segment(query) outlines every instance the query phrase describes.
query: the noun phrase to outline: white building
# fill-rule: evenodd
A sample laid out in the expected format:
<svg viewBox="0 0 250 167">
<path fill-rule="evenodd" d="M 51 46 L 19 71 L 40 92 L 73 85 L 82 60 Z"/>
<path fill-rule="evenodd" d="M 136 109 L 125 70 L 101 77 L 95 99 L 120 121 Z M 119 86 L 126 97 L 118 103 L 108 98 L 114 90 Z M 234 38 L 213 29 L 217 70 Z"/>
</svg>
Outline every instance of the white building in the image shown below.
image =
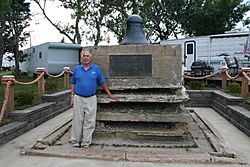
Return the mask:
<svg viewBox="0 0 250 167">
<path fill-rule="evenodd" d="M 56 42 L 48 42 L 43 44 L 29 48 L 24 50 L 24 54 L 27 54 L 26 61 L 20 63 L 20 68 L 22 72 L 26 72 L 30 75 L 33 75 L 38 67 L 44 67 L 48 73 L 53 74 L 58 74 L 62 72 L 64 67 L 69 67 L 73 70 L 75 66 L 79 64 L 79 57 L 81 49 L 81 46 L 78 44 L 60 43 Z"/>
<path fill-rule="evenodd" d="M 12 58 L 13 54 L 9 53 L 7 53 L 3 55 L 2 64 L 2 68 L 13 68 L 15 66 L 15 62 L 14 58 L 11 60 L 7 57 L 11 56 Z"/>
<path fill-rule="evenodd" d="M 219 69 L 223 61 L 225 56 L 234 56 L 243 61 L 248 61 L 248 58 L 244 56 L 243 50 L 244 52 L 244 46 L 249 35 L 249 32 L 237 32 L 231 33 L 233 32 L 229 33 L 213 35 L 203 36 L 187 38 L 182 39 L 164 40 L 159 43 L 164 44 L 180 44 L 182 49 L 182 61 L 183 67 L 190 71 L 191 67 L 191 66 L 194 61 L 201 60 L 206 61 L 208 64 L 213 66 L 216 72 Z"/>
</svg>

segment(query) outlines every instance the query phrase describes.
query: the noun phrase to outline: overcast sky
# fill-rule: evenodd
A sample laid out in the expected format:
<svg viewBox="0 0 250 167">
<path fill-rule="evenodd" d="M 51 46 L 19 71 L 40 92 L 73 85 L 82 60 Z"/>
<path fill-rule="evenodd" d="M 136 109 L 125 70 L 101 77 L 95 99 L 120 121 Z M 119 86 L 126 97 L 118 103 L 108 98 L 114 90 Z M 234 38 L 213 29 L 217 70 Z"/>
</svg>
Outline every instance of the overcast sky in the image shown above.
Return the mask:
<svg viewBox="0 0 250 167">
<path fill-rule="evenodd" d="M 65 38 L 65 42 L 70 42 L 67 38 L 60 34 L 44 17 L 41 13 L 41 12 L 38 6 L 33 2 L 31 2 L 30 9 L 31 9 L 31 13 L 35 15 L 32 18 L 31 24 L 27 29 L 26 27 L 26 31 L 29 31 L 31 35 L 30 39 L 31 41 L 31 45 L 30 42 L 23 48 L 27 48 L 30 46 L 34 46 L 47 42 L 59 42 L 61 41 L 63 37 Z M 70 16 L 70 11 L 68 11 L 62 8 L 58 8 L 58 4 L 54 2 L 48 1 L 47 2 L 47 6 L 46 10 L 49 17 L 53 19 L 53 21 L 64 20 L 65 20 L 65 24 L 66 23 L 71 21 Z M 117 43 L 116 39 L 113 39 L 111 35 L 111 44 L 117 44 Z M 86 43 L 88 42 L 84 41 L 82 43 L 83 47 L 85 45 L 91 45 L 91 43 Z M 102 41 L 101 45 L 106 45 L 107 43 Z M 238 27 L 242 27 L 242 24 L 239 24 Z M 248 12 L 248 15 L 250 15 L 250 12 Z"/>
<path fill-rule="evenodd" d="M 60 42 L 63 37 L 51 24 L 47 21 L 41 13 L 41 11 L 37 5 L 33 2 L 31 2 L 30 8 L 33 15 L 32 20 L 29 27 L 25 29 L 27 30 L 25 31 L 30 31 L 31 37 L 31 45 L 33 46 L 41 44 L 47 42 Z M 50 16 L 54 21 L 58 20 L 62 20 L 60 19 L 63 18 L 63 20 L 69 20 L 70 22 L 70 13 L 66 11 L 68 10 L 63 10 L 60 8 L 58 8 L 56 3 L 52 3 L 49 1 L 46 2 L 50 4 L 46 6 L 46 7 L 49 18 Z"/>
<path fill-rule="evenodd" d="M 31 2 L 30 6 L 31 12 L 34 16 L 32 18 L 31 25 L 24 30 L 30 32 L 31 36 L 31 46 L 35 46 L 46 42 L 60 42 L 64 36 L 65 42 L 71 43 L 71 41 L 66 37 L 58 32 L 59 31 L 47 21 L 41 13 L 41 11 L 36 3 L 32 2 Z M 70 11 L 63 8 L 59 8 L 59 3 L 48 1 L 47 2 L 46 11 L 48 16 L 54 21 L 59 21 L 63 20 L 65 24 L 66 24 L 71 21 L 70 15 Z M 110 35 L 111 40 L 111 44 L 117 44 L 117 40 Z M 83 45 L 94 45 L 83 39 L 82 44 Z M 104 45 L 108 45 L 108 43 L 104 41 L 100 44 Z M 23 48 L 27 48 L 30 47 L 30 43 L 29 43 Z M 27 0 L 27 3 L 31 1 Z"/>
</svg>

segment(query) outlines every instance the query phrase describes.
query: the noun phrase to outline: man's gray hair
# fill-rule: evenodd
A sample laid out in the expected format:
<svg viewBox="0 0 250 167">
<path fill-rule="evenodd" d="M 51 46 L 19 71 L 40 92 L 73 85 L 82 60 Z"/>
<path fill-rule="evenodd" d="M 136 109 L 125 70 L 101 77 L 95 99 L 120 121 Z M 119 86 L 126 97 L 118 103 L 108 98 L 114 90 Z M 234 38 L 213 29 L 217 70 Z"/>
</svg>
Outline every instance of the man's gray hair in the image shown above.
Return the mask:
<svg viewBox="0 0 250 167">
<path fill-rule="evenodd" d="M 82 49 L 81 54 L 80 52 L 81 58 L 85 52 L 91 53 L 90 54 L 92 57 L 92 53 L 87 49 Z"/>
</svg>

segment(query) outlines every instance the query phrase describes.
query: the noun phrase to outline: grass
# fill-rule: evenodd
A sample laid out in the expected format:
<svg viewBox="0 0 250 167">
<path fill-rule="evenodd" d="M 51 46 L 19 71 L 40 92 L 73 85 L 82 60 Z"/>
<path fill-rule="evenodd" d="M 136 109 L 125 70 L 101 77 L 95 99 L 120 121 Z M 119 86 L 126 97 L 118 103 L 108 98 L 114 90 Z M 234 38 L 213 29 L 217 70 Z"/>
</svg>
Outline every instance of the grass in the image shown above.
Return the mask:
<svg viewBox="0 0 250 167">
<path fill-rule="evenodd" d="M 6 117 L 5 117 L 1 123 L 0 122 L 0 127 L 10 123 L 14 121 L 10 118 Z"/>
<path fill-rule="evenodd" d="M 248 93 L 248 97 L 247 100 L 245 100 L 243 104 L 240 106 L 242 107 L 249 111 L 250 111 L 250 95 Z"/>
<path fill-rule="evenodd" d="M 50 78 L 46 77 L 48 78 L 45 77 L 45 82 L 46 80 L 45 87 L 45 93 L 48 94 L 57 93 L 55 92 L 63 91 L 64 89 L 64 79 L 63 77 L 57 78 Z"/>
<path fill-rule="evenodd" d="M 14 85 L 14 97 L 16 97 L 19 93 L 24 92 L 31 92 L 33 96 L 33 99 L 32 104 L 28 105 L 21 105 L 16 102 L 16 99 L 15 101 L 14 108 L 17 109 L 23 109 L 39 104 L 43 102 L 38 96 L 38 90 L 37 83 L 30 85 Z M 63 77 L 59 78 L 53 78 L 45 77 L 45 93 L 47 94 L 51 94 L 60 91 L 64 90 L 64 81 Z M 31 78 L 26 75 L 21 75 L 17 80 L 21 82 L 28 82 L 32 81 L 36 79 L 36 77 L 33 77 Z M 4 95 L 4 88 L 2 84 L 0 84 L 0 106 L 2 107 Z M 2 78 L 3 75 L 11 75 L 11 71 L 0 71 L 0 77 Z M 47 86 L 48 88 L 48 89 L 46 88 Z"/>
</svg>

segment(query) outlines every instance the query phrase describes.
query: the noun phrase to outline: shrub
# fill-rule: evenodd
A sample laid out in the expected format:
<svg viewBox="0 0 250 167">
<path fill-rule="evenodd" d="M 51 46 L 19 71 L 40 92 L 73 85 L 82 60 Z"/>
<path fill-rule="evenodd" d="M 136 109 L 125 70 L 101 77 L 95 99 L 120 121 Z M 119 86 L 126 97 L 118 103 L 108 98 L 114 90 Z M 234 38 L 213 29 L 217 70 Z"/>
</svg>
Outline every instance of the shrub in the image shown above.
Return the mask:
<svg viewBox="0 0 250 167">
<path fill-rule="evenodd" d="M 228 92 L 234 94 L 240 93 L 241 91 L 241 87 L 239 83 L 235 82 L 232 82 L 228 84 L 227 89 Z"/>
<path fill-rule="evenodd" d="M 34 98 L 33 91 L 20 91 L 16 96 L 15 94 L 15 99 L 18 105 L 21 106 L 28 105 L 32 104 Z"/>
<path fill-rule="evenodd" d="M 203 84 L 202 81 L 194 80 L 193 80 L 189 82 L 188 85 L 189 89 L 195 90 L 199 90 L 203 88 Z"/>
<path fill-rule="evenodd" d="M 7 116 L 6 115 L 0 124 L 0 127 L 10 123 L 14 121 L 13 120 Z"/>
<path fill-rule="evenodd" d="M 47 80 L 45 84 L 45 86 L 46 92 L 51 93 L 57 92 L 58 90 L 58 79 L 54 79 L 52 80 Z"/>
</svg>

